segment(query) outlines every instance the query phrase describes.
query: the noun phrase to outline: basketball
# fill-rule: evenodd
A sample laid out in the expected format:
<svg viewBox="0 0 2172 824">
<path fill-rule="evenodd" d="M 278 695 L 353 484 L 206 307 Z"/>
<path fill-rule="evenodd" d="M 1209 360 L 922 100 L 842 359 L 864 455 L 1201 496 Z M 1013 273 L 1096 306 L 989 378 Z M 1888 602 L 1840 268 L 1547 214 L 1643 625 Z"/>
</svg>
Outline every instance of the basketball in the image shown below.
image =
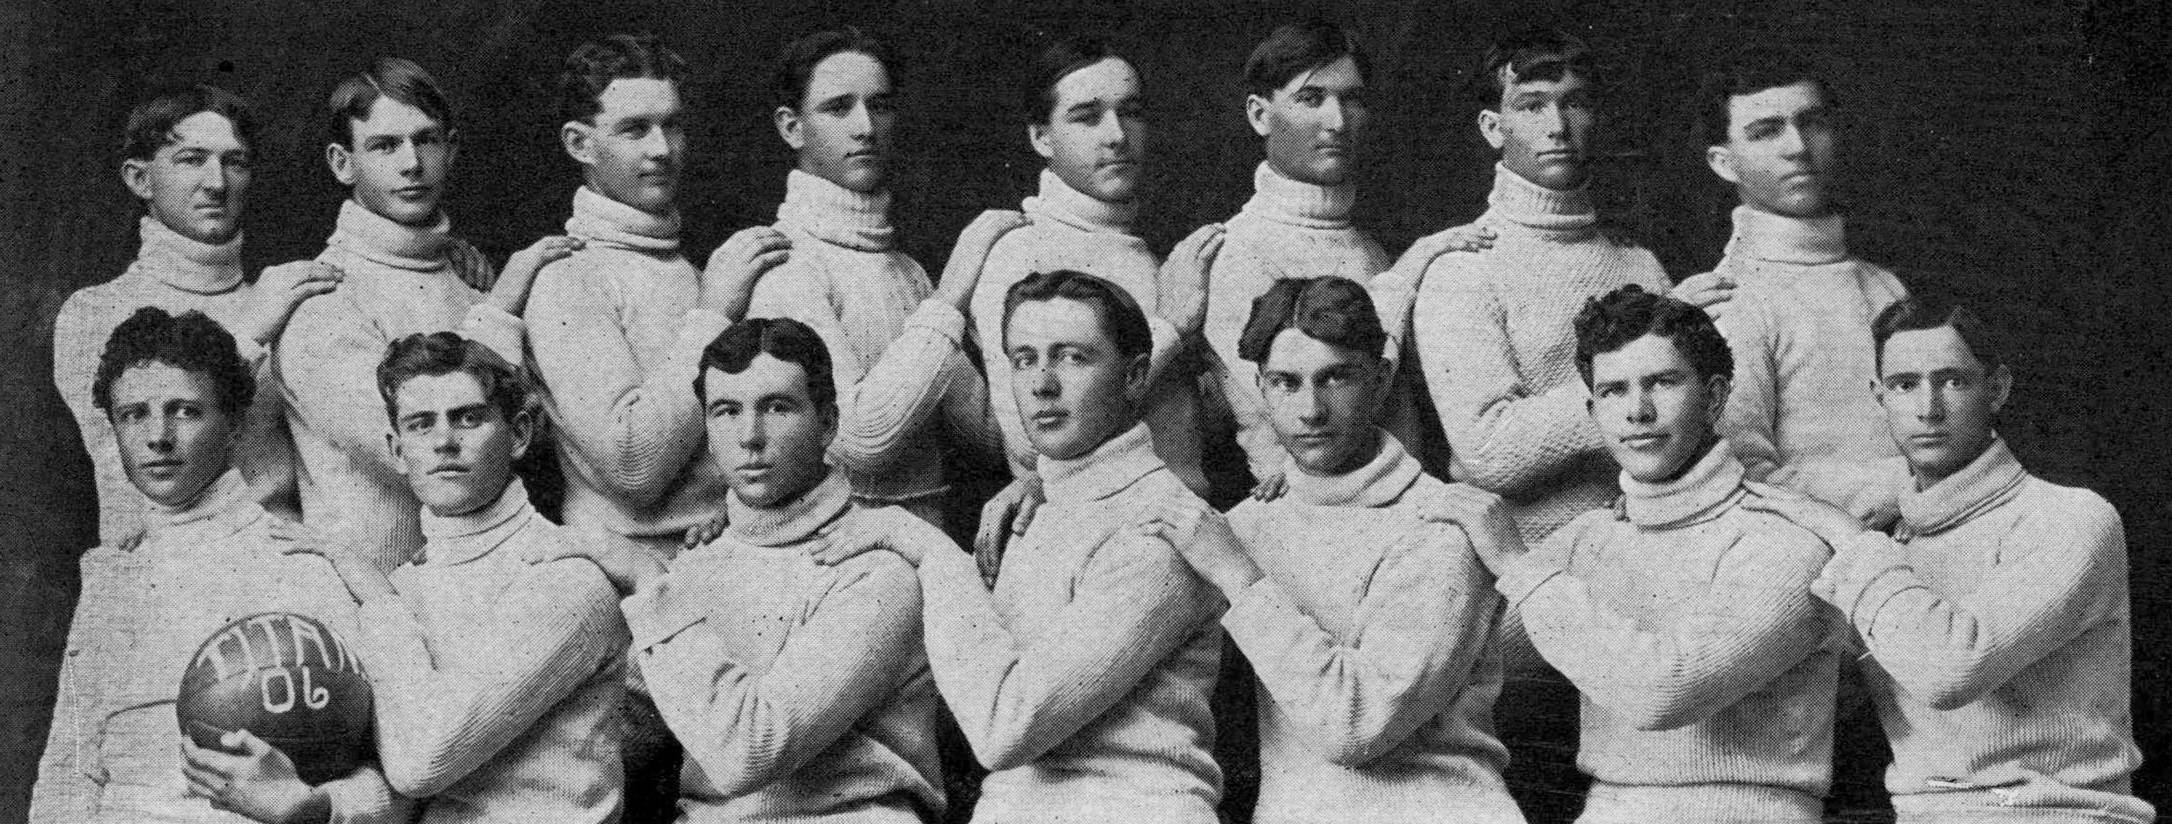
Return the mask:
<svg viewBox="0 0 2172 824">
<path fill-rule="evenodd" d="M 200 747 L 224 750 L 218 741 L 227 731 L 246 730 L 288 755 L 303 781 L 314 784 L 346 775 L 372 753 L 372 692 L 360 663 L 331 628 L 308 616 L 270 611 L 246 617 L 225 626 L 201 644 L 187 666 L 177 698 L 176 715 L 182 732 Z"/>
</svg>

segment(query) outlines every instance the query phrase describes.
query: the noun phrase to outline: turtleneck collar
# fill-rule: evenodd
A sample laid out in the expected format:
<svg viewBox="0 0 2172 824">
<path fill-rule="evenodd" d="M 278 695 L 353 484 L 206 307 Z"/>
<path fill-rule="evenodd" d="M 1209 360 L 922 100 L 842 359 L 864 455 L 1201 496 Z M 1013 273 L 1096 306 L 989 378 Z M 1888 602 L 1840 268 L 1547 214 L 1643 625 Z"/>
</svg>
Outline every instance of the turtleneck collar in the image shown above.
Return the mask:
<svg viewBox="0 0 2172 824">
<path fill-rule="evenodd" d="M 1363 466 L 1337 476 L 1314 475 L 1299 468 L 1293 459 L 1285 458 L 1285 476 L 1291 497 L 1301 503 L 1318 506 L 1360 507 L 1376 508 L 1394 504 L 1414 484 L 1422 471 L 1419 462 L 1408 454 L 1399 441 L 1384 430 L 1376 430 L 1379 446 L 1376 455 Z"/>
<path fill-rule="evenodd" d="M 199 294 L 222 294 L 239 286 L 244 278 L 241 262 L 242 232 L 223 244 L 207 244 L 182 236 L 148 214 L 139 218 L 139 252 L 130 268 L 179 290 Z"/>
<path fill-rule="evenodd" d="M 679 248 L 680 214 L 676 209 L 664 214 L 649 213 L 612 199 L 586 186 L 581 186 L 574 195 L 571 215 L 565 225 L 568 235 L 589 241 L 655 254 L 675 251 Z"/>
<path fill-rule="evenodd" d="M 1802 265 L 1817 265 L 1841 262 L 1849 258 L 1843 218 L 1837 214 L 1807 219 L 1774 214 L 1740 204 L 1732 212 L 1733 232 L 1724 251 L 1725 256 Z"/>
<path fill-rule="evenodd" d="M 1517 224 L 1537 230 L 1579 232 L 1594 231 L 1598 221 L 1597 214 L 1587 186 L 1565 191 L 1550 189 L 1532 182 L 1497 162 L 1494 186 L 1488 198 L 1490 213 Z"/>
<path fill-rule="evenodd" d="M 820 482 L 793 500 L 771 507 L 756 507 L 746 504 L 735 491 L 727 495 L 728 535 L 741 542 L 764 547 L 785 546 L 802 542 L 816 536 L 819 530 L 844 515 L 851 505 L 851 488 L 842 471 L 830 467 Z"/>
<path fill-rule="evenodd" d="M 1900 497 L 1901 524 L 1898 531 L 1903 538 L 1936 534 L 1953 528 L 2012 499 L 2018 492 L 2027 475 L 2002 438 L 1995 438 L 1984 452 L 1959 471 L 1920 491 L 1911 484 L 1904 488 Z"/>
<path fill-rule="evenodd" d="M 432 225 L 420 227 L 401 224 L 371 211 L 350 198 L 342 203 L 334 232 L 327 241 L 328 245 L 345 250 L 368 260 L 395 268 L 421 272 L 443 271 L 450 263 L 445 252 L 451 241 L 449 217 L 441 211 Z"/>
<path fill-rule="evenodd" d="M 890 250 L 895 242 L 895 232 L 889 217 L 891 194 L 886 190 L 871 194 L 854 192 L 817 175 L 794 169 L 788 173 L 785 199 L 778 209 L 778 222 L 796 226 L 829 243 L 864 252 L 880 252 Z"/>
<path fill-rule="evenodd" d="M 1037 219 L 1044 217 L 1088 232 L 1108 232 L 1129 235 L 1133 234 L 1131 227 L 1137 218 L 1138 208 L 1137 200 L 1119 203 L 1106 202 L 1072 188 L 1051 170 L 1044 168 L 1039 174 L 1039 193 L 1022 201 L 1022 211 Z"/>
<path fill-rule="evenodd" d="M 1619 481 L 1624 494 L 1625 512 L 1629 521 L 1644 529 L 1668 529 L 1686 526 L 1714 518 L 1742 495 L 1745 471 L 1724 439 L 1716 439 L 1712 446 L 1680 477 L 1668 482 L 1648 483 L 1635 480 L 1623 471 Z"/>
<path fill-rule="evenodd" d="M 147 535 L 155 535 L 169 530 L 238 514 L 257 515 L 247 510 L 253 503 L 248 487 L 238 470 L 229 469 L 201 491 L 190 501 L 178 506 L 166 506 L 147 499 L 144 524 Z"/>
<path fill-rule="evenodd" d="M 1256 167 L 1254 177 L 1255 192 L 1242 209 L 1243 213 L 1253 214 L 1274 222 L 1313 229 L 1332 230 L 1348 229 L 1351 225 L 1350 215 L 1355 204 L 1356 188 L 1354 184 L 1327 186 L 1300 181 L 1286 176 L 1273 169 L 1270 163 L 1263 161 Z"/>
<path fill-rule="evenodd" d="M 426 544 L 416 563 L 459 564 L 480 558 L 512 536 L 534 512 L 521 479 L 514 477 L 493 503 L 471 512 L 452 516 L 438 516 L 425 507 L 421 513 L 421 528 Z"/>
<path fill-rule="evenodd" d="M 1151 435 L 1145 424 L 1140 423 L 1123 433 L 1111 438 L 1083 456 L 1072 459 L 1056 459 L 1043 455 L 1037 457 L 1037 473 L 1042 479 L 1046 499 L 1055 503 L 1074 504 L 1101 500 L 1116 494 L 1151 472 L 1164 466 L 1153 450 Z"/>
</svg>

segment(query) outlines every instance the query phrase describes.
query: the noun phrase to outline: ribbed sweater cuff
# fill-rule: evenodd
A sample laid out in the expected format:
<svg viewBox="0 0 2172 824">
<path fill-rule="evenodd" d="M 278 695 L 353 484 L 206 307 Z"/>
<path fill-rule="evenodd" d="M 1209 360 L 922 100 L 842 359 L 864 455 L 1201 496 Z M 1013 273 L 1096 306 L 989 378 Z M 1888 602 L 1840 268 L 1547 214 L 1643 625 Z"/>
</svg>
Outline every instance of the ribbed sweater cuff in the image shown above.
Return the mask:
<svg viewBox="0 0 2172 824">
<path fill-rule="evenodd" d="M 1269 666 L 1273 663 L 1264 659 L 1281 651 L 1295 648 L 1299 634 L 1288 631 L 1287 627 L 1292 620 L 1310 621 L 1288 598 L 1273 580 L 1263 577 L 1239 592 L 1231 593 L 1230 605 L 1221 618 L 1222 625 L 1241 649 L 1261 666 Z"/>
<path fill-rule="evenodd" d="M 623 599 L 620 606 L 630 631 L 633 650 L 644 651 L 666 641 L 704 619 L 698 608 L 672 593 L 667 581 L 655 588 L 639 591 Z"/>
<path fill-rule="evenodd" d="M 907 320 L 906 326 L 917 326 L 934 331 L 946 338 L 954 347 L 961 347 L 966 329 L 966 318 L 957 308 L 941 300 L 930 298 L 925 300 Z"/>
<path fill-rule="evenodd" d="M 1504 558 L 1502 562 L 1503 569 L 1497 570 L 1495 588 L 1504 598 L 1511 609 L 1518 607 L 1541 586 L 1564 571 L 1527 553 L 1523 555 Z"/>
<path fill-rule="evenodd" d="M 1835 555 L 1844 559 L 1835 583 L 1836 600 L 1849 620 L 1867 639 L 1879 613 L 1887 602 L 1900 593 L 1921 585 L 1912 568 L 1900 561 L 1897 548 L 1888 537 L 1866 532 L 1843 540 Z"/>
<path fill-rule="evenodd" d="M 387 783 L 374 768 L 364 767 L 347 776 L 325 783 L 322 787 L 328 799 L 330 824 L 373 824 L 396 821 L 399 817 L 394 815 L 394 799 Z"/>
</svg>

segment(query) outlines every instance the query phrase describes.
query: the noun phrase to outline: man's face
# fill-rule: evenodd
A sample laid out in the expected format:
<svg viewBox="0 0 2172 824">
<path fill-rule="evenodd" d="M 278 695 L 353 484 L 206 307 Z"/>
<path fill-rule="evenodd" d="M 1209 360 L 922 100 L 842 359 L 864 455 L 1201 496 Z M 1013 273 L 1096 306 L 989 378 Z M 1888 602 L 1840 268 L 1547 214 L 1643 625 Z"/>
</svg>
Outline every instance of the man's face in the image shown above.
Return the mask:
<svg viewBox="0 0 2172 824">
<path fill-rule="evenodd" d="M 1247 116 L 1255 132 L 1266 138 L 1267 163 L 1281 175 L 1304 182 L 1329 186 L 1347 183 L 1354 171 L 1357 151 L 1371 119 L 1364 95 L 1365 83 L 1353 57 L 1346 56 L 1298 74 L 1268 99 L 1248 95 Z"/>
<path fill-rule="evenodd" d="M 183 119 L 171 130 L 169 142 L 156 150 L 150 160 L 130 159 L 123 162 L 123 181 L 138 198 L 144 201 L 149 214 L 175 233 L 205 244 L 223 244 L 233 239 L 240 230 L 240 221 L 251 176 L 249 147 L 242 143 L 226 116 L 204 110 Z"/>
<path fill-rule="evenodd" d="M 2010 391 L 2011 375 L 2004 367 L 1988 371 L 1950 325 L 1932 329 L 1897 332 L 1886 341 L 1882 350 L 1878 395 L 1894 439 L 1907 459 L 1922 488 L 1959 471 L 1982 454 L 1994 438 L 1994 418 Z"/>
<path fill-rule="evenodd" d="M 703 373 L 708 450 L 725 471 L 726 482 L 745 504 L 761 509 L 792 501 L 820 483 L 826 474 L 825 454 L 835 433 L 835 412 L 816 405 L 808 390 L 808 375 L 802 366 L 763 353 L 755 356 L 744 370 L 734 375 L 709 367 Z"/>
<path fill-rule="evenodd" d="M 1503 92 L 1496 108 L 1483 111 L 1479 115 L 1481 131 L 1490 145 L 1499 150 L 1502 164 L 1523 178 L 1547 189 L 1566 190 L 1581 186 L 1587 178 L 1589 142 L 1596 118 L 1586 77 L 1576 73 L 1566 73 L 1556 80 L 1517 78 L 1510 67 L 1500 69 Z"/>
<path fill-rule="evenodd" d="M 590 124 L 577 121 L 566 123 L 561 134 L 569 154 L 582 164 L 587 184 L 609 198 L 649 213 L 668 213 L 675 200 L 685 149 L 682 107 L 676 82 L 653 78 L 621 78 L 612 81 L 598 97 L 599 109 Z"/>
<path fill-rule="evenodd" d="M 1647 483 L 1669 481 L 1686 471 L 1712 440 L 1727 391 L 1728 380 L 1720 377 L 1702 378 L 1669 338 L 1649 333 L 1616 350 L 1597 354 L 1592 360 L 1592 395 L 1589 409 L 1610 453 L 1630 478 Z"/>
<path fill-rule="evenodd" d="M 337 180 L 352 188 L 353 198 L 368 210 L 395 222 L 408 225 L 428 225 L 437 217 L 444 183 L 455 154 L 454 135 L 440 122 L 415 107 L 381 94 L 372 105 L 366 120 L 350 120 L 350 144 L 332 144 L 327 147 L 327 159 Z"/>
<path fill-rule="evenodd" d="M 1833 209 L 1829 192 L 1838 144 L 1830 108 L 1819 83 L 1804 81 L 1729 98 L 1728 142 L 1708 149 L 1708 165 L 1723 179 L 1735 186 L 1742 203 L 1758 210 L 1791 217 L 1809 218 L 1826 215 Z"/>
<path fill-rule="evenodd" d="M 886 68 L 874 58 L 861 52 L 840 52 L 825 58 L 815 66 L 798 109 L 780 108 L 775 115 L 781 137 L 799 154 L 799 168 L 859 194 L 882 190 L 893 142 L 897 115 L 892 86 Z"/>
<path fill-rule="evenodd" d="M 526 451 L 533 429 L 525 413 L 509 422 L 488 399 L 478 379 L 462 370 L 440 375 L 417 375 L 400 384 L 395 391 L 397 415 L 389 440 L 395 455 L 402 460 L 413 493 L 433 514 L 450 517 L 486 508 L 498 499 L 513 476 L 513 463 Z"/>
<path fill-rule="evenodd" d="M 1381 378 L 1385 361 L 1379 357 L 1322 342 L 1293 327 L 1277 334 L 1257 379 L 1279 441 L 1301 470 L 1312 475 L 1337 476 L 1355 469 L 1376 456 Z"/>
<path fill-rule="evenodd" d="M 1135 405 L 1143 391 L 1146 357 L 1123 358 L 1093 305 L 1065 298 L 1018 303 L 1006 325 L 1005 340 L 1011 365 L 1011 387 L 1027 437 L 1039 454 L 1061 460 L 1081 457 L 1135 424 Z"/>
<path fill-rule="evenodd" d="M 126 474 L 133 485 L 153 502 L 172 508 L 188 504 L 230 467 L 230 455 L 238 437 L 239 423 L 218 407 L 216 384 L 209 375 L 158 362 L 148 362 L 128 367 L 111 385 L 109 413 Z"/>
<path fill-rule="evenodd" d="M 1047 123 L 1032 123 L 1027 130 L 1035 151 L 1048 162 L 1048 168 L 1072 188 L 1104 202 L 1129 202 L 1136 196 L 1142 179 L 1147 137 L 1140 78 L 1129 62 L 1111 57 L 1067 74 L 1055 85 L 1055 102 Z"/>
</svg>

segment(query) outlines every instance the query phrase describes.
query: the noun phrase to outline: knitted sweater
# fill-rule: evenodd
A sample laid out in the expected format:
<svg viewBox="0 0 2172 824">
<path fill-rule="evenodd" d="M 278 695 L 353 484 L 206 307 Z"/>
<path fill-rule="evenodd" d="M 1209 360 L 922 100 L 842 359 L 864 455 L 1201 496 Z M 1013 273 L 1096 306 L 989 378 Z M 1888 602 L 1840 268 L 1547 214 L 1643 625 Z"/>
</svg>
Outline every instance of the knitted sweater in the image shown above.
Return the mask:
<svg viewBox="0 0 2172 824">
<path fill-rule="evenodd" d="M 679 254 L 677 212 L 661 216 L 641 212 L 584 187 L 576 191 L 566 233 L 585 240 L 584 249 L 539 271 L 527 313 L 534 370 L 544 384 L 565 477 L 565 524 L 634 540 L 669 558 L 686 529 L 707 521 L 722 504 L 726 490 L 721 466 L 704 451 L 704 418 L 693 388 L 702 351 L 729 323 L 718 313 L 696 308 L 699 272 Z"/>
<path fill-rule="evenodd" d="M 60 676 L 58 698 L 28 818 L 46 824 L 171 822 L 241 824 L 248 819 L 212 809 L 206 800 L 187 795 L 174 707 L 177 686 L 198 645 L 229 623 L 260 612 L 291 612 L 319 619 L 346 640 L 356 638 L 355 609 L 333 568 L 320 557 L 285 555 L 269 533 L 269 520 L 236 472 L 229 471 L 189 505 L 170 509 L 146 502 L 145 537 L 132 553 L 101 546 L 82 558 L 83 587 Z M 405 822 L 410 804 L 394 795 L 374 765 L 327 783 L 334 822 Z"/>
<path fill-rule="evenodd" d="M 1891 499 L 1899 491 L 1884 482 L 1895 477 L 1899 453 L 1871 387 L 1876 377 L 1870 321 L 1908 293 L 1891 272 L 1848 255 L 1841 217 L 1806 220 L 1784 217 L 1741 206 L 1733 211 L 1735 231 L 1716 270 L 1739 284 L 1717 324 L 1735 353 L 1735 373 L 1722 427 L 1753 478 L 1787 484 L 1821 499 L 1859 511 L 1851 502 Z"/>
<path fill-rule="evenodd" d="M 946 444 L 970 444 L 991 455 L 1001 453 L 1004 445 L 987 397 L 988 387 L 960 348 L 965 320 L 952 306 L 927 300 L 933 289 L 922 266 L 895 248 L 888 193 L 861 196 L 813 174 L 792 170 L 776 227 L 794 241 L 789 261 L 766 274 L 756 283 L 748 317 L 790 317 L 817 330 L 830 348 L 840 410 L 838 436 L 832 443 L 831 458 L 845 470 L 854 494 L 865 502 L 902 504 L 939 517 L 946 486 L 943 459 Z"/>
<path fill-rule="evenodd" d="M 1070 187 L 1046 168 L 1040 174 L 1038 195 L 1024 199 L 1021 208 L 1033 223 L 1005 234 L 990 252 L 970 302 L 970 313 L 981 351 L 995 414 L 1004 436 L 1015 475 L 1033 471 L 1035 451 L 1026 436 L 1011 385 L 1011 366 L 1003 345 L 1003 307 L 1009 287 L 1033 274 L 1065 269 L 1096 275 L 1125 290 L 1149 318 L 1156 364 L 1166 363 L 1183 343 L 1176 340 L 1175 328 L 1160 317 L 1159 260 L 1130 227 L 1136 216 L 1136 204 L 1103 202 Z M 1197 492 L 1206 490 L 1201 464 L 1196 376 L 1188 366 L 1181 364 L 1159 372 L 1143 418 L 1153 435 L 1154 451 L 1188 488 Z"/>
<path fill-rule="evenodd" d="M 1432 264 L 1417 293 L 1411 328 L 1421 369 L 1452 452 L 1451 475 L 1506 498 L 1526 543 L 1533 545 L 1580 513 L 1605 506 L 1615 496 L 1614 467 L 1584 406 L 1588 393 L 1574 364 L 1574 317 L 1587 300 L 1632 283 L 1661 292 L 1668 282 L 1655 257 L 1645 249 L 1620 245 L 1601 234 L 1588 192 L 1546 190 L 1499 166 L 1487 210 L 1478 220 L 1498 234 L 1492 249 L 1443 255 Z"/>
<path fill-rule="evenodd" d="M 1962 470 L 1921 491 L 1905 486 L 1897 539 L 1867 532 L 1842 542 L 1818 583 L 1857 631 L 1870 656 L 1864 669 L 1895 755 L 1885 780 L 1901 813 L 2021 821 L 2025 811 L 2063 810 L 2075 819 L 2148 822 L 2154 812 L 2130 792 L 2130 776 L 2140 762 L 2129 711 L 2131 639 L 2125 535 L 2119 515 L 2100 496 L 2083 489 L 2058 486 L 2028 475 L 2001 440 Z"/>
<path fill-rule="evenodd" d="M 834 566 L 817 565 L 810 555 L 834 528 L 861 524 L 903 540 L 921 540 L 936 529 L 909 530 L 910 517 L 898 508 L 856 508 L 843 473 L 832 471 L 819 487 L 780 507 L 757 510 L 732 497 L 729 530 L 709 545 L 676 557 L 662 582 L 621 602 L 633 633 L 638 665 L 660 713 L 689 754 L 679 789 L 682 822 L 788 821 L 920 822 L 941 819 L 944 803 L 935 731 L 938 698 L 921 643 L 919 582 L 910 566 L 892 553 L 868 553 Z M 929 554 L 961 552 L 942 538 Z"/>
<path fill-rule="evenodd" d="M 446 218 L 426 230 L 395 223 L 350 200 L 343 202 L 335 230 L 318 260 L 338 267 L 346 274 L 337 291 L 304 301 L 285 328 L 274 351 L 286 418 L 298 459 L 297 475 L 304 519 L 370 542 L 384 570 L 400 564 L 420 546 L 419 504 L 386 440 L 391 430 L 385 404 L 376 383 L 376 370 L 391 342 L 413 333 L 453 331 L 480 341 L 516 364 L 521 354 L 521 320 L 488 305 L 472 283 L 490 281 L 489 264 L 472 246 L 449 235 Z"/>
<path fill-rule="evenodd" d="M 393 787 L 403 794 L 428 800 L 425 823 L 550 821 L 574 824 L 615 821 L 620 807 L 619 717 L 628 634 L 610 585 L 593 565 L 579 561 L 536 562 L 537 557 L 576 536 L 536 514 L 517 478 L 493 504 L 466 516 L 425 516 L 422 526 L 428 541 L 420 558 L 390 574 L 397 596 L 363 603 L 358 643 L 374 683 L 380 757 Z"/>
<path fill-rule="evenodd" d="M 940 691 L 979 760 L 991 770 L 974 813 L 976 822 L 1214 822 L 1222 775 L 1210 754 L 1214 734 L 1208 699 L 1219 670 L 1220 632 L 1212 623 L 1223 604 L 1168 544 L 1131 528 L 1167 505 L 1191 508 L 1207 518 L 1219 517 L 1166 470 L 1152 450 L 1150 434 L 1141 424 L 1076 460 L 1038 459 L 1047 501 L 1004 557 L 1004 571 L 992 593 L 984 587 L 969 554 L 930 551 L 920 565 L 927 652 Z"/>
<path fill-rule="evenodd" d="M 1500 776 L 1509 754 L 1493 733 L 1492 707 L 1502 688 L 1501 662 L 1490 643 L 1499 602 L 1487 573 L 1458 529 L 1437 527 L 1420 520 L 1420 510 L 1439 501 L 1447 485 L 1422 473 L 1417 460 L 1383 432 L 1380 453 L 1368 464 L 1343 476 L 1320 478 L 1286 463 L 1287 496 L 1269 503 L 1247 499 L 1229 513 L 1231 526 L 1265 576 L 1234 598 L 1221 623 L 1252 664 L 1260 686 L 1261 781 L 1254 822 L 1523 821 Z"/>
<path fill-rule="evenodd" d="M 1603 785 L 1669 789 L 1684 807 L 1719 797 L 1795 799 L 1767 809 L 1730 809 L 1699 804 L 1714 821 L 1787 819 L 1806 807 L 1811 821 L 1828 786 L 1837 658 L 1825 643 L 1833 630 L 1827 611 L 1807 590 L 1827 555 L 1816 536 L 1778 517 L 1744 510 L 1743 469 L 1724 442 L 1718 442 L 1677 481 L 1648 485 L 1623 475 L 1624 509 L 1589 512 L 1555 534 L 1539 552 L 1510 559 L 1496 586 L 1514 610 L 1508 643 L 1520 632 L 1582 692 L 1579 767 Z M 1586 816 L 1602 812 L 1608 796 L 1595 789 L 1587 804 Z M 1777 789 L 1785 794 L 1733 792 L 1742 787 Z"/>
</svg>

